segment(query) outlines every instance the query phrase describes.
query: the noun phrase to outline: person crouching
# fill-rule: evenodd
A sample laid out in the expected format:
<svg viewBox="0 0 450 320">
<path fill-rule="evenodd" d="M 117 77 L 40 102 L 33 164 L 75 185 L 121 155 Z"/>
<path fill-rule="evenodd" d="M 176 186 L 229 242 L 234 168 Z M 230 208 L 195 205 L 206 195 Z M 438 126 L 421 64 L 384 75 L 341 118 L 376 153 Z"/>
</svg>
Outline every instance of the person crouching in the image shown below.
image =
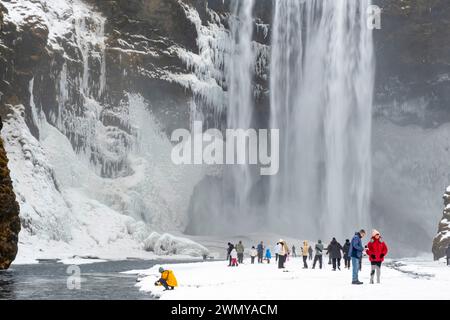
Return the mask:
<svg viewBox="0 0 450 320">
<path fill-rule="evenodd" d="M 159 271 L 161 274 L 161 278 L 157 281 L 155 282 L 155 286 L 162 286 L 167 290 L 172 290 L 176 287 L 178 286 L 176 277 L 175 276 L 172 270 L 165 270 L 162 266 L 161 268 L 160 266 Z"/>
</svg>

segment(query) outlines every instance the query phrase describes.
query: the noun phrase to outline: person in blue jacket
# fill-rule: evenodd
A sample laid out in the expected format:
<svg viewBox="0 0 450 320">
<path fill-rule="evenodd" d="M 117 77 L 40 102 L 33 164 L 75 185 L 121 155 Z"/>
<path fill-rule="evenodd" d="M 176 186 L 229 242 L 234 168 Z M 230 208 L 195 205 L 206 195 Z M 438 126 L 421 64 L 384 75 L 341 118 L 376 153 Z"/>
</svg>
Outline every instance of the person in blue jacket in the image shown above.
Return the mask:
<svg viewBox="0 0 450 320">
<path fill-rule="evenodd" d="M 364 249 L 361 239 L 366 235 L 365 229 L 361 229 L 358 233 L 357 231 L 351 241 L 348 254 L 351 258 L 352 266 L 352 284 L 356 284 L 359 285 L 364 283 L 360 282 L 358 278 L 359 268 L 359 263 L 361 258 L 362 260 L 362 256 Z"/>
<path fill-rule="evenodd" d="M 266 251 L 265 256 L 265 260 L 266 258 L 267 263 L 270 263 L 271 257 L 272 257 L 271 252 L 269 248 L 267 248 Z"/>
</svg>

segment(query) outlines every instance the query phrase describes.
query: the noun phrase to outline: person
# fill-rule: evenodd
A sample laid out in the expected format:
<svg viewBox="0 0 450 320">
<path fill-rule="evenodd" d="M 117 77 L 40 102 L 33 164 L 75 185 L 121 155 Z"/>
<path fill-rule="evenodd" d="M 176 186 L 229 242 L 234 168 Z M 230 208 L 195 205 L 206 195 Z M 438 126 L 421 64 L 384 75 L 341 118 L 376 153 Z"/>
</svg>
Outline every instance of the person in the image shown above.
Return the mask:
<svg viewBox="0 0 450 320">
<path fill-rule="evenodd" d="M 359 269 L 359 263 L 361 258 L 362 260 L 362 255 L 364 248 L 363 248 L 361 239 L 364 238 L 364 237 L 366 233 L 364 229 L 362 229 L 358 232 L 356 232 L 350 243 L 349 252 L 349 256 L 351 257 L 352 269 L 352 284 L 356 284 L 359 285 L 364 283 L 360 281 L 359 281 L 358 277 Z"/>
<path fill-rule="evenodd" d="M 284 265 L 288 260 L 291 253 L 288 245 L 285 240 L 284 242 L 283 240 L 283 244 L 285 253 L 285 257 L 283 263 L 283 267 Z"/>
<path fill-rule="evenodd" d="M 312 246 L 309 246 L 308 250 L 309 256 L 309 260 L 312 260 L 313 258 L 313 251 Z"/>
<path fill-rule="evenodd" d="M 265 254 L 265 258 L 268 264 L 270 264 L 271 257 L 272 257 L 271 253 L 270 248 L 267 248 Z"/>
<path fill-rule="evenodd" d="M 275 257 L 275 261 L 277 262 L 279 257 L 280 244 L 281 243 L 277 242 L 274 248 Z"/>
<path fill-rule="evenodd" d="M 256 246 L 252 246 L 250 254 L 251 260 L 251 264 L 254 264 L 255 259 L 257 255 L 257 251 L 255 247 Z"/>
<path fill-rule="evenodd" d="M 238 266 L 238 254 L 236 248 L 233 248 L 230 255 L 231 257 L 231 265 L 232 267 L 237 266 Z"/>
<path fill-rule="evenodd" d="M 283 241 L 281 238 L 277 245 L 278 257 L 278 268 L 280 269 L 284 268 L 284 260 L 286 253 Z"/>
<path fill-rule="evenodd" d="M 166 289 L 163 290 L 172 290 L 176 287 L 178 286 L 176 277 L 175 276 L 172 270 L 166 270 L 162 267 L 159 268 L 159 273 L 161 273 L 161 276 L 159 280 L 155 282 L 155 286 L 162 286 Z"/>
<path fill-rule="evenodd" d="M 322 268 L 322 254 L 324 247 L 321 240 L 319 239 L 317 244 L 315 246 L 315 255 L 312 269 L 314 269 L 317 262 L 319 262 L 319 266 L 321 270 Z"/>
<path fill-rule="evenodd" d="M 283 239 L 280 239 L 280 241 L 278 241 L 278 248 L 277 246 L 278 254 L 278 269 L 284 269 L 284 264 L 286 261 L 287 257 L 289 253 L 289 249 L 286 243 Z"/>
<path fill-rule="evenodd" d="M 383 240 L 379 232 L 375 229 L 373 229 L 371 239 L 368 244 L 366 252 L 369 257 L 371 264 L 370 283 L 373 284 L 374 282 L 374 276 L 376 271 L 377 277 L 377 283 L 380 283 L 381 265 L 388 251 L 388 248 L 386 244 Z"/>
<path fill-rule="evenodd" d="M 350 242 L 348 238 L 347 240 L 346 238 L 345 243 L 342 249 L 344 257 L 344 268 L 350 269 L 350 258 L 348 253 L 350 245 Z"/>
<path fill-rule="evenodd" d="M 263 259 L 264 249 L 263 241 L 262 241 L 257 245 L 258 259 L 258 263 L 263 263 Z"/>
<path fill-rule="evenodd" d="M 333 237 L 332 240 L 327 248 L 327 256 L 329 253 L 330 258 L 332 259 L 332 263 L 333 271 L 336 271 L 336 266 L 340 271 L 340 265 L 342 245 Z"/>
<path fill-rule="evenodd" d="M 292 255 L 293 257 L 297 257 L 296 252 L 296 248 L 294 244 L 292 247 Z"/>
<path fill-rule="evenodd" d="M 240 242 L 236 245 L 236 249 L 238 257 L 238 263 L 243 264 L 244 251 L 244 247 L 242 243 L 242 241 L 238 241 Z"/>
<path fill-rule="evenodd" d="M 227 254 L 227 258 L 229 262 L 229 265 L 227 266 L 231 266 L 231 251 L 233 250 L 234 246 L 232 243 L 228 242 Z"/>
<path fill-rule="evenodd" d="M 307 241 L 305 240 L 303 243 L 302 251 L 303 265 L 303 269 L 307 269 L 308 268 L 307 261 L 309 253 L 309 246 Z"/>
<path fill-rule="evenodd" d="M 446 250 L 447 266 L 450 266 L 450 242 Z"/>
</svg>

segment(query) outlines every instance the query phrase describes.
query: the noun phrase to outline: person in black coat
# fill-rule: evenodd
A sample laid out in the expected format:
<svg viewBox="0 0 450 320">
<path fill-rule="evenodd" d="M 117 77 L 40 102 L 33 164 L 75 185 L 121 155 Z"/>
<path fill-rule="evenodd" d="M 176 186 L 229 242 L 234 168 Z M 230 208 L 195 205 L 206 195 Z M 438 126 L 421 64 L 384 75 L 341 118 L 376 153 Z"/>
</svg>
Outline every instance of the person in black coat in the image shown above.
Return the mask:
<svg viewBox="0 0 450 320">
<path fill-rule="evenodd" d="M 340 261 L 342 257 L 341 252 L 343 248 L 342 247 L 340 243 L 339 243 L 334 237 L 327 248 L 327 253 L 331 258 L 332 259 L 333 271 L 336 271 L 336 266 L 340 271 Z"/>
<path fill-rule="evenodd" d="M 342 250 L 343 251 L 344 259 L 345 268 L 351 269 L 350 268 L 350 263 L 351 259 L 349 255 L 350 242 L 349 239 L 346 239 L 345 243 Z"/>
<path fill-rule="evenodd" d="M 231 252 L 234 248 L 234 245 L 232 243 L 228 242 L 227 255 L 227 259 L 229 262 L 229 266 L 231 266 L 231 260 L 232 262 L 231 256 Z"/>
</svg>

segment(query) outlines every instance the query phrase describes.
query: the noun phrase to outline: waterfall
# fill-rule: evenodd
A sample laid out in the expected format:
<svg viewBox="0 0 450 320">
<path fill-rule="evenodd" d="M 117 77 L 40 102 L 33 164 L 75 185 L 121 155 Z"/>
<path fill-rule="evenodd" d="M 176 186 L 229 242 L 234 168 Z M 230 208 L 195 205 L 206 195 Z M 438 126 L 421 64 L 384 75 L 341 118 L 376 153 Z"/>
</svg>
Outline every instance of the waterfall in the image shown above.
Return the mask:
<svg viewBox="0 0 450 320">
<path fill-rule="evenodd" d="M 368 226 L 371 174 L 371 122 L 374 69 L 372 39 L 371 31 L 366 27 L 366 9 L 370 4 L 369 0 L 356 1 L 348 0 L 310 0 L 306 1 L 288 0 L 276 0 L 272 33 L 272 47 L 270 73 L 271 127 L 280 129 L 280 173 L 271 180 L 268 213 L 270 220 L 289 227 L 290 231 L 310 237 L 348 236 L 357 228 Z"/>
<path fill-rule="evenodd" d="M 225 65 L 225 72 L 228 88 L 227 128 L 236 129 L 248 129 L 252 127 L 253 120 L 254 98 L 253 90 L 254 60 L 255 56 L 252 43 L 254 24 L 252 15 L 254 4 L 254 0 L 250 0 L 242 1 L 236 0 L 231 2 L 230 30 L 231 38 L 231 49 L 228 57 L 229 59 Z M 232 203 L 228 211 L 238 217 L 249 213 L 249 197 L 253 182 L 254 175 L 252 166 L 248 164 L 241 164 L 237 165 L 232 165 L 225 169 L 224 180 L 224 186 L 232 193 Z"/>
</svg>

